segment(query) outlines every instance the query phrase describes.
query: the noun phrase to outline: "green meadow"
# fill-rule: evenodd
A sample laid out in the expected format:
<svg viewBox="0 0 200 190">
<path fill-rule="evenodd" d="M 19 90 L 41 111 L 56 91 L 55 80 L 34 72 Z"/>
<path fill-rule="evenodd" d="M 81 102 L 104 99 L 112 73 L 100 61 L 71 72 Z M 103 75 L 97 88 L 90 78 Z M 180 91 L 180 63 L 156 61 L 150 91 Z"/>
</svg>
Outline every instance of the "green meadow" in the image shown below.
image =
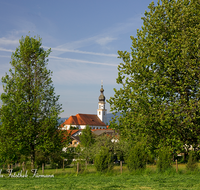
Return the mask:
<svg viewBox="0 0 200 190">
<path fill-rule="evenodd" d="M 115 166 L 113 171 L 108 173 L 97 173 L 93 166 L 89 166 L 86 172 L 77 174 L 73 168 L 65 168 L 65 170 L 60 169 L 54 170 L 50 169 L 44 170 L 46 175 L 50 174 L 54 174 L 56 176 L 53 178 L 31 178 L 33 177 L 25 178 L 7 178 L 9 177 L 0 178 L 0 190 L 9 189 L 15 190 L 26 189 L 49 189 L 47 190 L 56 189 L 110 189 L 144 189 L 157 189 L 182 190 L 186 190 L 190 189 L 195 190 L 200 189 L 200 171 L 189 172 L 185 170 L 185 165 L 179 165 L 179 170 L 177 174 L 175 168 L 175 167 L 162 173 L 158 172 L 154 166 L 147 166 L 147 169 L 143 171 L 137 171 L 133 173 L 129 173 L 125 165 L 123 168 L 123 172 L 121 175 L 119 166 Z M 41 170 L 39 172 L 41 175 Z"/>
</svg>

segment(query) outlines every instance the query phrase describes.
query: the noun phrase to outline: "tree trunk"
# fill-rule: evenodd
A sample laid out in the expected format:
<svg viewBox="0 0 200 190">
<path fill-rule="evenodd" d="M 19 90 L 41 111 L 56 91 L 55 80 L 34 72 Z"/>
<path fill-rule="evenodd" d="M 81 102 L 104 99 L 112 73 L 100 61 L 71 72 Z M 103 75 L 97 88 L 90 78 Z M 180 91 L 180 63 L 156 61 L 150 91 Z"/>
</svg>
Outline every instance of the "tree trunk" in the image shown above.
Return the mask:
<svg viewBox="0 0 200 190">
<path fill-rule="evenodd" d="M 44 163 L 42 163 L 42 174 L 44 174 Z"/>
<path fill-rule="evenodd" d="M 34 145 L 31 145 L 31 169 L 34 169 L 35 158 L 35 154 Z"/>
<path fill-rule="evenodd" d="M 184 161 L 185 163 L 187 159 L 187 155 L 188 155 L 185 151 L 184 156 Z"/>
</svg>

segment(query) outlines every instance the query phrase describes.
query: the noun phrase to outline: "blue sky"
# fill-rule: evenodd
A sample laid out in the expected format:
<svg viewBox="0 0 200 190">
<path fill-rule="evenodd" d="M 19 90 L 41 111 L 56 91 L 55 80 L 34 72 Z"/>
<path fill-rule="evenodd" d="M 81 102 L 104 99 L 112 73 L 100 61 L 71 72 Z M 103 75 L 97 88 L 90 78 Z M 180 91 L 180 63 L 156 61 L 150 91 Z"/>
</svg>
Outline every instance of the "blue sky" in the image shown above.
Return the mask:
<svg viewBox="0 0 200 190">
<path fill-rule="evenodd" d="M 0 79 L 10 68 L 11 55 L 19 44 L 19 39 L 25 35 L 35 36 L 39 35 L 42 39 L 42 46 L 46 49 L 51 48 L 52 51 L 49 57 L 48 69 L 53 70 L 53 82 L 56 94 L 60 96 L 59 102 L 61 103 L 64 111 L 60 116 L 67 117 L 81 113 L 96 114 L 98 102 L 98 98 L 100 94 L 101 80 L 103 80 L 104 89 L 104 93 L 107 99 L 114 95 L 113 88 L 121 88 L 116 82 L 118 72 L 117 67 L 121 60 L 117 58 L 117 50 L 124 50 L 130 51 L 131 43 L 130 36 L 136 36 L 136 31 L 141 28 L 142 24 L 141 18 L 152 0 L 65 0 L 36 0 L 32 1 L 22 0 L 0 0 L 0 7 Z M 106 107 L 109 113 L 111 108 L 107 102 Z M 0 81 L 0 94 L 4 91 Z"/>
</svg>

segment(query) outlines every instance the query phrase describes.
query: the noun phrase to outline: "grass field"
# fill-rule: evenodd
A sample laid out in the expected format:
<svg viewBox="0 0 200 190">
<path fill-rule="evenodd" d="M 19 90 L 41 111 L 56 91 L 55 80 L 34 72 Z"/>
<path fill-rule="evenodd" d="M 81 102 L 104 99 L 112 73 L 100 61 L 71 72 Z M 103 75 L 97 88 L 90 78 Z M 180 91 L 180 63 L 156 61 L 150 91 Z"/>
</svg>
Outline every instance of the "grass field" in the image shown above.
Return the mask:
<svg viewBox="0 0 200 190">
<path fill-rule="evenodd" d="M 185 165 L 180 165 L 178 174 L 175 171 L 175 169 L 167 171 L 164 173 L 159 173 L 155 171 L 155 166 L 148 166 L 146 170 L 142 172 L 138 172 L 130 174 L 124 166 L 123 174 L 120 174 L 120 170 L 119 166 L 115 166 L 113 173 L 106 173 L 102 174 L 96 173 L 93 167 L 89 167 L 87 172 L 83 174 L 76 174 L 74 168 L 67 168 L 63 171 L 62 169 L 54 170 L 45 170 L 45 174 L 55 174 L 55 178 L 0 178 L 0 189 L 10 189 L 14 190 L 27 189 L 49 189 L 47 190 L 56 189 L 118 189 L 142 189 L 142 190 L 146 189 L 150 190 L 151 189 L 182 190 L 186 190 L 190 189 L 195 190 L 200 189 L 200 172 L 185 172 Z"/>
</svg>

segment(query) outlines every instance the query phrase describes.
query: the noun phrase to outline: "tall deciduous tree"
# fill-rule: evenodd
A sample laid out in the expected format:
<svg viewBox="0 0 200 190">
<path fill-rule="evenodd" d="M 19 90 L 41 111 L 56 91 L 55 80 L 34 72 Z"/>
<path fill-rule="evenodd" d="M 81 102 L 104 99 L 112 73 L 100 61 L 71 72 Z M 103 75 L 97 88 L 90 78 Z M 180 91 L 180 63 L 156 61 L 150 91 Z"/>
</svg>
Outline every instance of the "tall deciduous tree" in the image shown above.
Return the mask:
<svg viewBox="0 0 200 190">
<path fill-rule="evenodd" d="M 36 151 L 48 154 L 63 147 L 60 146 L 61 139 L 57 128 L 58 124 L 58 116 L 61 112 L 61 106 L 58 102 L 59 96 L 56 96 L 51 77 L 52 76 L 52 72 L 46 68 L 48 60 L 47 58 L 51 51 L 50 49 L 46 51 L 41 47 L 41 38 L 35 38 L 28 36 L 21 38 L 19 47 L 16 50 L 11 57 L 11 68 L 2 79 L 4 93 L 1 94 L 1 99 L 3 103 L 0 112 L 1 123 L 0 128 L 0 150 L 1 157 L 8 161 L 14 161 L 14 158 L 19 158 L 20 154 L 30 158 L 33 164 L 35 160 L 35 155 Z"/>
<path fill-rule="evenodd" d="M 152 145 L 158 147 L 163 144 L 176 148 L 180 148 L 186 144 L 195 147 L 199 146 L 200 134 L 200 41 L 200 0 L 160 0 L 155 6 L 153 2 L 149 5 L 149 12 L 146 11 L 143 18 L 143 25 L 140 30 L 137 30 L 137 37 L 131 36 L 132 42 L 131 52 L 124 51 L 118 51 L 119 56 L 123 61 L 118 67 L 118 74 L 117 83 L 123 86 L 118 90 L 115 89 L 115 95 L 108 101 L 111 105 L 112 111 L 117 112 L 121 112 L 122 116 L 118 118 L 119 125 L 115 127 L 120 129 L 124 137 L 129 138 L 133 138 L 138 135 L 145 136 Z"/>
<path fill-rule="evenodd" d="M 91 128 L 90 128 L 88 124 L 85 129 L 82 130 L 82 134 L 80 136 L 80 140 L 82 145 L 87 148 L 91 146 L 91 144 L 92 146 L 94 142 L 94 138 L 92 134 Z"/>
<path fill-rule="evenodd" d="M 81 153 L 83 158 L 86 159 L 87 163 L 88 162 L 92 155 L 91 154 L 91 148 L 93 145 L 95 141 L 93 136 L 92 133 L 91 129 L 88 124 L 85 129 L 82 130 L 82 135 L 81 133 L 80 138 L 81 144 L 84 148 Z"/>
</svg>

